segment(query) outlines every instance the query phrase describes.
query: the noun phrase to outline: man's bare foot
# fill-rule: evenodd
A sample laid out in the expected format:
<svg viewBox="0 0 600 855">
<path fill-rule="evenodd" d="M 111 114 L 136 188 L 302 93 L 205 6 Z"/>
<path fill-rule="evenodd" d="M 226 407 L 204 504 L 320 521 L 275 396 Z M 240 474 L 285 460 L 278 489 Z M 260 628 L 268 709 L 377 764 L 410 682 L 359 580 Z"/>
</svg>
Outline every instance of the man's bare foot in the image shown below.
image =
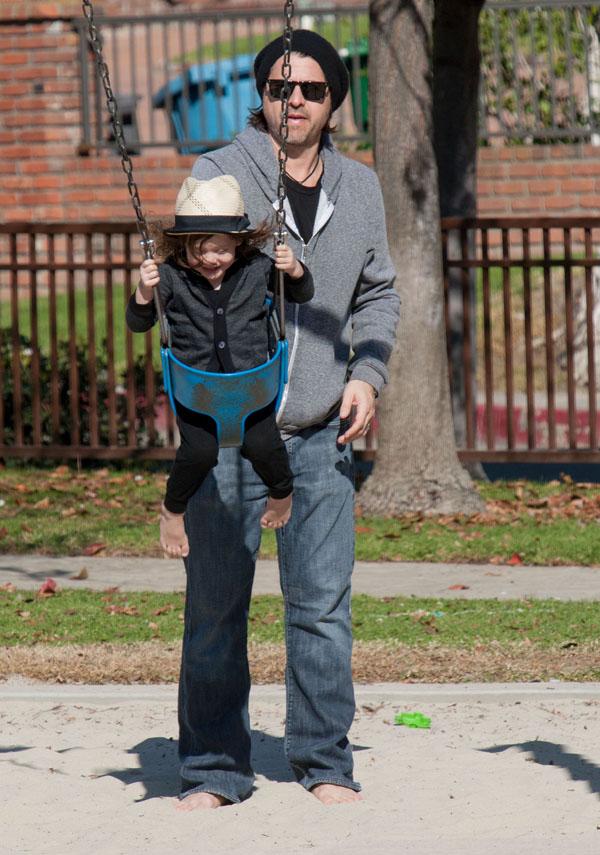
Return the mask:
<svg viewBox="0 0 600 855">
<path fill-rule="evenodd" d="M 187 812 L 198 809 L 212 809 L 217 808 L 231 804 L 230 801 L 219 795 L 206 792 L 195 792 L 185 797 L 181 800 L 177 800 L 176 806 L 176 810 Z"/>
<path fill-rule="evenodd" d="M 363 800 L 363 796 L 359 793 L 350 788 L 339 785 L 331 784 L 320 784 L 311 788 L 310 792 L 320 801 L 325 805 L 339 804 L 359 801 Z"/>
<path fill-rule="evenodd" d="M 175 513 L 168 511 L 164 505 L 161 506 L 160 521 L 160 543 L 163 550 L 166 555 L 173 558 L 186 557 L 189 553 L 189 546 L 184 524 L 184 515 Z"/>
<path fill-rule="evenodd" d="M 261 526 L 264 528 L 271 528 L 276 529 L 285 525 L 289 520 L 291 515 L 292 501 L 292 493 L 283 499 L 268 498 L 264 514 L 261 518 Z"/>
</svg>

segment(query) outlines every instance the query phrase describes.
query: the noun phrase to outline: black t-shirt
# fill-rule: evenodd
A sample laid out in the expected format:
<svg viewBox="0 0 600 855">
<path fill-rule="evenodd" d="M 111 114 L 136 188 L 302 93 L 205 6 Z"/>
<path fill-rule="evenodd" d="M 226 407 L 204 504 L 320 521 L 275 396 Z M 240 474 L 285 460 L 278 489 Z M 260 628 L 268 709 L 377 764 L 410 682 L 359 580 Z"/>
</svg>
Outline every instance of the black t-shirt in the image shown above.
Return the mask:
<svg viewBox="0 0 600 855">
<path fill-rule="evenodd" d="M 322 177 L 314 187 L 306 187 L 293 179 L 285 175 L 285 187 L 293 215 L 303 241 L 307 243 L 312 236 L 321 188 Z"/>
</svg>

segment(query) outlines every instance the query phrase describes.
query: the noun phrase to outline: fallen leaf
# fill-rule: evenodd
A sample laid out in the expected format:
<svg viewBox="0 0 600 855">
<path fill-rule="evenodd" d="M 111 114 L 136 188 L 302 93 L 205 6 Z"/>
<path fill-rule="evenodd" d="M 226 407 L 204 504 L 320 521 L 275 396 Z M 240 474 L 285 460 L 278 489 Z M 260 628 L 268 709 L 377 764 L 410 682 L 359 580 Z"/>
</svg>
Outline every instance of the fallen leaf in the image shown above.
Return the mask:
<svg viewBox="0 0 600 855">
<path fill-rule="evenodd" d="M 1 527 L 0 530 L 0 539 L 1 539 L 5 538 L 8 534 L 8 529 L 5 527 Z"/>
<path fill-rule="evenodd" d="M 0 586 L 0 590 L 3 590 L 9 592 L 13 592 L 16 590 L 16 586 L 12 583 L 10 582 L 6 582 Z"/>
<path fill-rule="evenodd" d="M 470 586 L 462 584 L 455 584 L 448 587 L 448 590 L 465 590 L 469 589 Z"/>
<path fill-rule="evenodd" d="M 548 497 L 541 498 L 531 499 L 526 502 L 526 506 L 530 508 L 538 508 L 547 507 L 549 503 Z"/>
<path fill-rule="evenodd" d="M 87 546 L 82 550 L 82 554 L 88 556 L 92 556 L 105 549 L 107 545 L 104 543 L 94 543 Z"/>
<path fill-rule="evenodd" d="M 521 565 L 523 564 L 523 560 L 519 553 L 513 553 L 506 563 L 512 566 Z"/>
<path fill-rule="evenodd" d="M 34 504 L 33 507 L 35 509 L 48 509 L 50 506 L 50 501 L 49 497 L 45 497 Z"/>
<path fill-rule="evenodd" d="M 54 469 L 50 476 L 52 478 L 69 476 L 70 472 L 69 467 L 65 465 L 61 465 Z"/>
<path fill-rule="evenodd" d="M 360 525 L 356 525 L 355 528 L 355 532 L 358 533 L 370 533 L 372 532 L 372 528 L 365 526 Z"/>
<path fill-rule="evenodd" d="M 77 515 L 77 511 L 75 508 L 71 507 L 72 508 L 63 509 L 61 512 L 61 517 L 66 518 L 72 517 L 76 515 Z"/>
<path fill-rule="evenodd" d="M 173 604 L 169 604 L 164 606 L 163 606 L 156 609 L 153 613 L 156 616 L 172 611 L 174 609 L 174 605 Z"/>
<path fill-rule="evenodd" d="M 20 483 L 14 486 L 14 488 L 17 492 L 25 494 L 30 492 L 29 488 L 24 484 Z"/>
<path fill-rule="evenodd" d="M 30 611 L 19 610 L 18 609 L 17 614 L 17 615 L 23 619 L 28 619 L 31 615 Z"/>
<path fill-rule="evenodd" d="M 88 578 L 89 574 L 87 568 L 82 567 L 78 573 L 72 574 L 69 578 L 73 580 L 84 580 Z"/>
<path fill-rule="evenodd" d="M 123 614 L 129 616 L 139 616 L 139 610 L 134 606 L 120 606 L 115 604 L 111 604 L 106 606 L 104 610 L 110 614 Z"/>
<path fill-rule="evenodd" d="M 58 587 L 56 581 L 50 577 L 47 577 L 40 587 L 38 591 L 38 596 L 50 596 L 57 592 Z"/>
</svg>

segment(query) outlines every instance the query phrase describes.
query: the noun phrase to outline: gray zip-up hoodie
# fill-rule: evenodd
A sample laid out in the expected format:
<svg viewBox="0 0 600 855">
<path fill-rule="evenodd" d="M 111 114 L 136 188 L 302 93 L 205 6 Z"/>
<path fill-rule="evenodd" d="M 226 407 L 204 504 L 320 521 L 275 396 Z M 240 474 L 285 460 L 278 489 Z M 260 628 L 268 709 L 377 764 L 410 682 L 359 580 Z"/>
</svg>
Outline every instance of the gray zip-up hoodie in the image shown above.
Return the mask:
<svg viewBox="0 0 600 855">
<path fill-rule="evenodd" d="M 382 196 L 377 176 L 373 170 L 340 154 L 327 137 L 321 151 L 324 167 L 321 192 L 312 235 L 306 245 L 300 236 L 287 199 L 286 214 L 289 246 L 312 272 L 315 289 L 313 300 L 303 305 L 286 303 L 286 329 L 290 348 L 289 382 L 278 413 L 278 422 L 285 434 L 326 421 L 338 407 L 345 383 L 349 377 L 366 381 L 379 391 L 388 378 L 386 364 L 392 350 L 399 313 L 399 298 L 393 287 L 395 275 L 388 249 Z M 253 226 L 267 218 L 273 218 L 277 204 L 278 161 L 270 138 L 264 131 L 248 126 L 231 144 L 198 157 L 192 171 L 194 177 L 204 180 L 223 174 L 233 174 L 240 184 L 246 211 Z M 272 246 L 266 246 L 263 251 L 272 254 Z"/>
</svg>

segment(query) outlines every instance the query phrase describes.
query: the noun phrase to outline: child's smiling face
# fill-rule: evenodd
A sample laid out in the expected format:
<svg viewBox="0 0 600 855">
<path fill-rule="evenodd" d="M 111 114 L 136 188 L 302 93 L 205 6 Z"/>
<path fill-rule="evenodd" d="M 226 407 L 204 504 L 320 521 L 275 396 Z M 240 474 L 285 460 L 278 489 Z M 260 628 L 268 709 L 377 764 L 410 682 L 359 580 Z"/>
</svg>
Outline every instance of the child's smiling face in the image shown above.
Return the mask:
<svg viewBox="0 0 600 855">
<path fill-rule="evenodd" d="M 199 236 L 188 243 L 186 247 L 186 260 L 189 267 L 204 276 L 213 287 L 220 284 L 226 271 L 234 263 L 239 240 L 236 236 L 228 234 L 214 234 L 207 237 Z"/>
</svg>

